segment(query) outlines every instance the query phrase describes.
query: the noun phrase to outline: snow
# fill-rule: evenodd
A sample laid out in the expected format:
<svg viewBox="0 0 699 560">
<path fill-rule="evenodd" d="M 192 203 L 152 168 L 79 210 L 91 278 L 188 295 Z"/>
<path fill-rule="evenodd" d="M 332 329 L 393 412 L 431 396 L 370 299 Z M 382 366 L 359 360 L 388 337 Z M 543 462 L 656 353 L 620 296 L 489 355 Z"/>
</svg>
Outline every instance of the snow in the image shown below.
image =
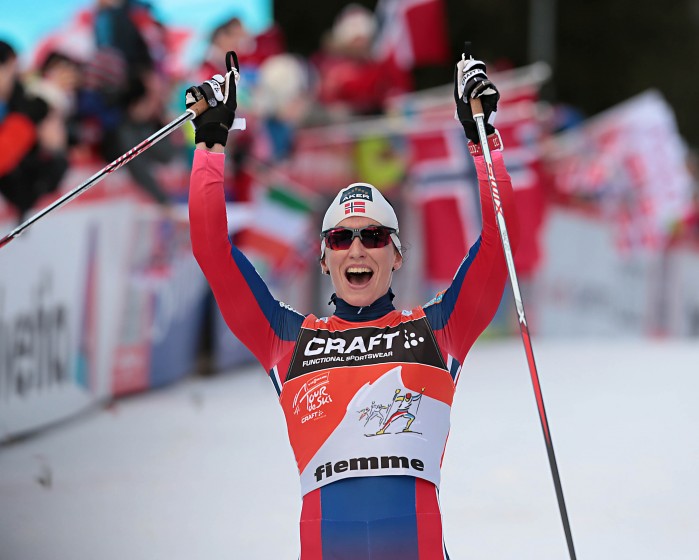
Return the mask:
<svg viewBox="0 0 699 560">
<path fill-rule="evenodd" d="M 195 377 L 161 390 L 124 399 L 27 438 L 0 447 L 0 560 L 281 559 L 298 559 L 299 483 L 274 388 L 260 367 L 252 365 L 212 377 Z M 534 349 L 578 559 L 690 560 L 696 558 L 699 542 L 699 439 L 695 433 L 699 424 L 699 345 L 689 341 L 535 339 Z M 534 396 L 520 339 L 478 341 L 466 362 L 453 408 L 452 427 L 444 463 L 441 496 L 447 547 L 452 558 L 560 560 L 568 555 Z"/>
</svg>

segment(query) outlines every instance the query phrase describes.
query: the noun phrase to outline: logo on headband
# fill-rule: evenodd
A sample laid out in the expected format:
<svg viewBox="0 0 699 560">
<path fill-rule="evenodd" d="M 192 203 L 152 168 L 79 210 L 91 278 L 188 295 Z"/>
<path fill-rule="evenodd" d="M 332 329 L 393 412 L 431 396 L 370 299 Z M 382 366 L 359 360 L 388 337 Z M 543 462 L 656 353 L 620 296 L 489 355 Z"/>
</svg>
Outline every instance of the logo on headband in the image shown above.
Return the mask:
<svg viewBox="0 0 699 560">
<path fill-rule="evenodd" d="M 363 201 L 353 201 L 351 202 L 347 202 L 344 206 L 345 214 L 358 213 L 366 213 L 365 202 Z"/>
<path fill-rule="evenodd" d="M 343 193 L 340 200 L 340 204 L 344 203 L 350 200 L 356 199 L 363 200 L 373 201 L 372 192 L 371 187 L 367 185 L 355 185 Z"/>
</svg>

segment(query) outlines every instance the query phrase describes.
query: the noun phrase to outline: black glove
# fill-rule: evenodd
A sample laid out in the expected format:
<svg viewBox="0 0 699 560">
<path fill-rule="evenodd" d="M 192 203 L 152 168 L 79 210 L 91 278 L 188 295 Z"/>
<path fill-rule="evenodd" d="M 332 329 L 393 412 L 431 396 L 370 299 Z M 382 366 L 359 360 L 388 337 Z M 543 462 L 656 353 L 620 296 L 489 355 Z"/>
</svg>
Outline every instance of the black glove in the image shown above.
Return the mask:
<svg viewBox="0 0 699 560">
<path fill-rule="evenodd" d="M 204 142 L 209 149 L 215 144 L 226 145 L 229 130 L 233 123 L 237 106 L 236 93 L 236 86 L 239 79 L 239 73 L 234 67 L 224 76 L 218 74 L 198 86 L 192 86 L 185 91 L 185 104 L 187 108 L 202 99 L 206 99 L 210 108 L 192 120 L 195 130 L 195 143 Z"/>
<path fill-rule="evenodd" d="M 470 59 L 465 59 L 456 64 L 454 78 L 454 95 L 458 119 L 461 123 L 468 139 L 475 143 L 480 143 L 476 124 L 472 114 L 469 99 L 480 98 L 483 109 L 485 129 L 488 136 L 496 131 L 490 120 L 496 110 L 500 95 L 496 87 L 487 77 L 485 64 L 481 61 Z"/>
</svg>

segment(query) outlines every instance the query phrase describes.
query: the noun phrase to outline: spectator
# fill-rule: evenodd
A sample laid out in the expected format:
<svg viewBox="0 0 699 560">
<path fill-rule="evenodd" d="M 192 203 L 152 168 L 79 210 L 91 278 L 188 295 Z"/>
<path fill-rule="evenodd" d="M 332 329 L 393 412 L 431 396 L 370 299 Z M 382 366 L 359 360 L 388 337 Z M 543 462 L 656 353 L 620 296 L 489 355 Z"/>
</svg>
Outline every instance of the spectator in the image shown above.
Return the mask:
<svg viewBox="0 0 699 560">
<path fill-rule="evenodd" d="M 58 50 L 53 50 L 46 55 L 39 68 L 37 76 L 28 82 L 27 87 L 28 93 L 44 99 L 50 107 L 67 119 L 74 114 L 76 107 L 76 99 L 81 80 L 81 61 Z"/>
<path fill-rule="evenodd" d="M 118 54 L 125 61 L 129 76 L 138 75 L 141 71 L 151 69 L 154 65 L 154 57 L 137 24 L 143 18 L 142 11 L 148 8 L 137 0 L 97 0 L 94 22 L 94 27 L 97 49 L 114 49 Z"/>
<path fill-rule="evenodd" d="M 316 93 L 315 77 L 309 64 L 298 56 L 287 54 L 280 54 L 267 59 L 261 64 L 256 85 L 253 94 L 253 107 L 259 119 L 256 143 L 259 148 L 256 152 L 257 156 L 269 162 L 285 159 L 291 154 L 296 130 L 317 118 L 313 109 Z"/>
<path fill-rule="evenodd" d="M 251 33 L 240 18 L 232 17 L 223 22 L 212 31 L 209 40 L 209 45 L 204 59 L 194 73 L 194 80 L 199 82 L 207 80 L 214 74 L 226 74 L 226 54 L 231 51 L 235 52 L 246 79 L 237 92 L 238 103 L 249 110 L 246 131 L 242 131 L 227 145 L 226 150 L 229 156 L 226 168 L 225 192 L 227 199 L 242 202 L 250 200 L 253 178 L 248 171 L 251 153 L 255 152 L 257 156 L 265 158 L 285 148 L 272 146 L 268 141 L 284 144 L 288 144 L 290 128 L 273 118 L 268 102 L 263 102 L 264 108 L 254 99 L 260 92 L 266 96 L 270 86 L 267 82 L 261 89 L 257 89 L 257 80 L 261 66 L 267 60 L 282 53 L 284 46 L 283 36 L 279 27 L 275 24 L 256 36 Z M 272 137 L 267 132 L 274 132 Z"/>
<path fill-rule="evenodd" d="M 149 71 L 133 77 L 123 97 L 125 108 L 123 119 L 111 133 L 104 152 L 107 160 L 114 160 L 166 125 L 162 118 L 164 114 L 163 100 L 168 96 L 164 93 L 165 85 L 161 77 L 156 71 Z M 126 167 L 137 185 L 154 201 L 167 209 L 171 202 L 169 194 L 162 188 L 156 173 L 157 166 L 172 161 L 175 152 L 170 137 L 167 137 L 151 145 L 149 149 L 130 161 Z"/>
<path fill-rule="evenodd" d="M 82 109 L 89 115 L 99 120 L 101 130 L 100 155 L 107 161 L 112 161 L 131 149 L 164 125 L 166 110 L 167 89 L 170 83 L 162 63 L 165 57 L 163 37 L 163 26 L 156 21 L 147 5 L 137 0 L 97 0 L 94 18 L 94 29 L 97 52 L 88 65 Z M 158 182 L 155 172 L 155 164 L 165 163 L 171 160 L 173 153 L 171 138 L 167 137 L 130 162 L 127 168 L 137 185 L 156 202 L 167 207 L 171 198 Z M 140 29 L 149 30 L 149 42 Z"/>
<path fill-rule="evenodd" d="M 274 23 L 254 36 L 251 42 L 245 45 L 249 48 L 238 54 L 240 61 L 241 67 L 248 71 L 251 67 L 256 68 L 269 58 L 286 52 L 285 39 L 284 34 L 281 28 L 278 24 Z"/>
<path fill-rule="evenodd" d="M 66 150 L 67 144 L 67 132 L 62 115 L 53 109 L 42 99 L 27 93 L 20 79 L 16 51 L 7 43 L 0 40 L 0 191 L 4 197 L 15 209 L 21 222 L 40 197 L 56 190 L 68 167 Z"/>
<path fill-rule="evenodd" d="M 96 51 L 86 65 L 84 86 L 80 100 L 80 110 L 84 118 L 94 119 L 100 131 L 107 135 L 115 130 L 123 118 L 126 99 L 130 97 L 127 91 L 140 76 L 141 72 L 153 68 L 153 62 L 147 45 L 134 22 L 130 18 L 130 0 L 97 0 L 93 17 L 93 28 Z M 99 143 L 101 147 L 111 151 L 106 144 L 110 141 L 103 136 Z"/>
<path fill-rule="evenodd" d="M 203 81 L 218 73 L 222 75 L 226 73 L 225 58 L 227 52 L 235 51 L 238 57 L 240 66 L 250 84 L 255 83 L 257 70 L 265 60 L 275 55 L 282 54 L 285 50 L 283 33 L 280 27 L 275 23 L 257 35 L 252 34 L 246 27 L 241 19 L 233 16 L 217 26 L 212 32 L 209 38 L 209 45 L 204 58 L 194 77 Z"/>
<path fill-rule="evenodd" d="M 65 52 L 59 49 L 55 49 L 48 52 L 42 60 L 36 76 L 27 82 L 27 91 L 31 94 L 44 100 L 50 108 L 50 116 L 61 120 L 66 130 L 66 141 L 65 150 L 71 150 L 81 141 L 80 125 L 77 113 L 77 98 L 82 79 L 82 61 L 72 53 Z"/>
<path fill-rule="evenodd" d="M 212 32 L 209 39 L 209 44 L 204 58 L 195 76 L 196 80 L 203 81 L 215 74 L 225 74 L 227 70 L 225 65 L 226 53 L 234 50 L 239 56 L 251 49 L 253 39 L 241 20 L 235 16 L 218 25 Z"/>
<path fill-rule="evenodd" d="M 376 18 L 371 11 L 357 4 L 350 4 L 338 16 L 320 52 L 312 58 L 319 72 L 319 99 L 338 120 L 353 115 L 373 115 L 382 113 L 388 99 L 392 96 L 408 92 L 412 89 L 412 77 L 405 71 L 401 70 L 390 61 L 379 61 L 373 56 L 372 47 L 377 31 Z"/>
</svg>

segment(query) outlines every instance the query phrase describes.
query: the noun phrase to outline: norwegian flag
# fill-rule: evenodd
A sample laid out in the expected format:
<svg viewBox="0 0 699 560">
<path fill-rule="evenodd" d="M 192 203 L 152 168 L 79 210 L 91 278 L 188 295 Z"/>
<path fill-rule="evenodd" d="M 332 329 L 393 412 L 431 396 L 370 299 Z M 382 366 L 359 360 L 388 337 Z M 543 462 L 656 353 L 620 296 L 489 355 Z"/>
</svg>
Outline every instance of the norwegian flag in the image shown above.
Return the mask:
<svg viewBox="0 0 699 560">
<path fill-rule="evenodd" d="M 366 208 L 365 201 L 355 200 L 357 201 L 352 201 L 345 203 L 344 207 L 345 209 L 345 214 L 358 213 L 366 213 Z"/>
<path fill-rule="evenodd" d="M 405 70 L 423 66 L 448 63 L 450 55 L 445 12 L 443 0 L 381 0 L 375 10 L 381 26 L 375 46 L 375 53 L 379 60 L 392 59 L 397 66 Z"/>
<path fill-rule="evenodd" d="M 539 97 L 539 87 L 537 83 L 529 83 L 503 91 L 499 110 L 495 123 L 500 133 L 504 147 L 503 157 L 512 180 L 520 230 L 527 233 L 521 235 L 518 249 L 514 259 L 518 274 L 523 279 L 529 278 L 535 273 L 541 262 L 542 254 L 540 239 L 547 208 L 544 173 L 541 150 L 541 142 L 544 132 L 537 115 L 537 104 Z"/>
<path fill-rule="evenodd" d="M 475 183 L 475 171 L 461 130 L 448 121 L 446 125 L 431 130 L 427 127 L 422 127 L 408 135 L 410 170 L 410 177 L 414 187 L 414 198 L 419 205 L 424 234 L 425 279 L 431 284 L 442 286 L 449 283 L 470 245 L 476 238 L 480 222 L 473 197 L 477 189 Z"/>
<path fill-rule="evenodd" d="M 471 157 L 466 150 L 466 140 L 460 127 L 453 119 L 453 99 L 446 95 L 442 104 L 432 103 L 426 104 L 430 112 L 421 115 L 425 124 L 409 135 L 410 157 L 410 174 L 421 210 L 424 231 L 431 233 L 424 239 L 427 280 L 437 284 L 449 282 L 470 244 L 477 238 L 481 223 L 475 173 Z M 513 185 L 520 226 L 528 235 L 522 235 L 515 259 L 518 274 L 523 278 L 530 277 L 536 270 L 541 260 L 540 233 L 545 216 L 546 204 L 542 163 L 539 147 L 542 131 L 536 110 L 539 84 L 535 75 L 528 72 L 517 76 L 512 73 L 494 81 L 503 83 L 500 106 L 495 124 L 500 132 L 504 147 L 504 157 Z M 449 238 L 449 243 L 439 242 Z"/>
</svg>

